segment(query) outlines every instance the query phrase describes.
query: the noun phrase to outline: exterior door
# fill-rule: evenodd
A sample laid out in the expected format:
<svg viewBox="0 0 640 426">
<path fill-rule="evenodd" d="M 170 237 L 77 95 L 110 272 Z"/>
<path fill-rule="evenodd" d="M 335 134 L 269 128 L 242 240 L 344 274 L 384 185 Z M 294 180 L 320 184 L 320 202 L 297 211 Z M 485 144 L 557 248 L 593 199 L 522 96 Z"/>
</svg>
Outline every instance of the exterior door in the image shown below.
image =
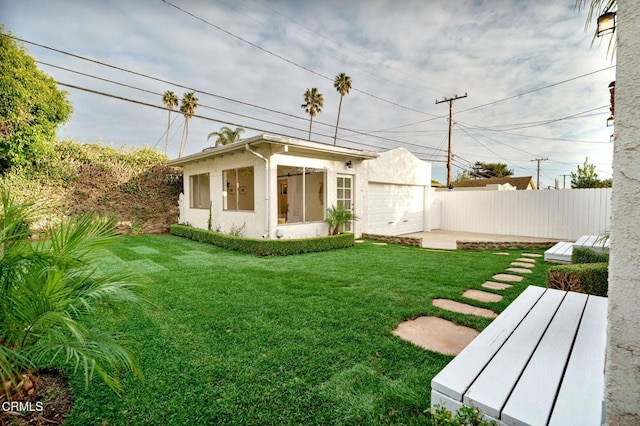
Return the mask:
<svg viewBox="0 0 640 426">
<path fill-rule="evenodd" d="M 339 175 L 337 178 L 337 207 L 344 207 L 348 212 L 353 212 L 353 176 L 347 175 Z M 350 222 L 341 227 L 340 232 L 353 232 L 353 226 L 352 222 Z"/>
</svg>

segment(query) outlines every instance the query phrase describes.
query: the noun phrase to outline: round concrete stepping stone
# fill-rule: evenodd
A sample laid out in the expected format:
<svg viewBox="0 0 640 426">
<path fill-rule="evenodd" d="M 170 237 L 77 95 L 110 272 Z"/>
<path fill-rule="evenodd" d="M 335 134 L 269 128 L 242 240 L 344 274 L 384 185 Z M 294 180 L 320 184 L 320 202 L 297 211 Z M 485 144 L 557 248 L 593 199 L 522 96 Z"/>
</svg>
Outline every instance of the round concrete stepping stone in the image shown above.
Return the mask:
<svg viewBox="0 0 640 426">
<path fill-rule="evenodd" d="M 501 295 L 474 289 L 470 289 L 465 291 L 462 295 L 463 297 L 483 302 L 497 302 L 501 301 L 503 297 Z"/>
<path fill-rule="evenodd" d="M 364 243 L 364 240 L 354 240 L 354 243 Z"/>
<path fill-rule="evenodd" d="M 523 268 L 507 268 L 506 270 L 510 272 L 521 273 L 527 274 L 531 274 L 533 272 L 529 269 Z"/>
<path fill-rule="evenodd" d="M 511 262 L 510 265 L 515 267 L 532 268 L 536 265 L 526 262 Z"/>
<path fill-rule="evenodd" d="M 489 318 L 493 318 L 497 317 L 497 314 L 491 310 L 477 307 L 463 303 L 458 302 L 446 299 L 433 299 L 433 305 L 440 308 L 454 312 L 465 314 L 469 314 Z"/>
<path fill-rule="evenodd" d="M 515 275 L 509 274 L 497 274 L 493 276 L 493 279 L 500 281 L 515 282 L 519 282 L 523 280 L 523 278 L 524 277 Z"/>
<path fill-rule="evenodd" d="M 491 281 L 486 281 L 482 284 L 482 288 L 483 287 L 495 290 L 502 290 L 513 287 L 513 285 L 502 283 L 495 282 Z"/>
<path fill-rule="evenodd" d="M 522 256 L 527 257 L 532 257 L 536 258 L 538 257 L 542 257 L 542 255 L 540 254 L 523 253 L 522 253 Z"/>
<path fill-rule="evenodd" d="M 477 330 L 467 327 L 458 325 L 454 323 L 437 317 L 427 317 L 423 316 L 418 318 L 400 323 L 392 333 L 397 336 L 425 349 L 448 355 L 456 355 L 464 349 L 479 333 Z"/>
<path fill-rule="evenodd" d="M 373 243 L 374 245 L 385 246 L 388 244 L 386 243 L 382 243 L 376 242 L 378 243 Z"/>
<path fill-rule="evenodd" d="M 509 256 L 510 254 L 511 253 L 503 252 L 496 252 L 493 254 L 498 255 L 504 255 Z"/>
<path fill-rule="evenodd" d="M 536 260 L 532 258 L 518 258 L 514 260 L 520 262 L 526 262 L 534 264 L 536 263 Z"/>
</svg>

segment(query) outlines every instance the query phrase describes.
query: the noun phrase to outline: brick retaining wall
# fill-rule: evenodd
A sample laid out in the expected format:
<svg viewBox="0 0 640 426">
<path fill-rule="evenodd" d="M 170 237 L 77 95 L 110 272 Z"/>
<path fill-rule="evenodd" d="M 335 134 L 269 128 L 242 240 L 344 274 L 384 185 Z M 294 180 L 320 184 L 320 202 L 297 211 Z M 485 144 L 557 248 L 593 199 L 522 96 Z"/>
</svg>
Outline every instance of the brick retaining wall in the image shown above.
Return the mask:
<svg viewBox="0 0 640 426">
<path fill-rule="evenodd" d="M 526 242 L 520 241 L 472 241 L 458 240 L 456 243 L 456 248 L 463 250 L 497 250 L 520 249 L 547 249 L 555 245 L 557 241 Z"/>
<path fill-rule="evenodd" d="M 362 238 L 366 239 L 370 239 L 382 241 L 392 243 L 400 244 L 409 246 L 422 247 L 422 237 L 413 237 L 393 236 L 373 234 L 369 234 L 363 233 Z"/>
</svg>

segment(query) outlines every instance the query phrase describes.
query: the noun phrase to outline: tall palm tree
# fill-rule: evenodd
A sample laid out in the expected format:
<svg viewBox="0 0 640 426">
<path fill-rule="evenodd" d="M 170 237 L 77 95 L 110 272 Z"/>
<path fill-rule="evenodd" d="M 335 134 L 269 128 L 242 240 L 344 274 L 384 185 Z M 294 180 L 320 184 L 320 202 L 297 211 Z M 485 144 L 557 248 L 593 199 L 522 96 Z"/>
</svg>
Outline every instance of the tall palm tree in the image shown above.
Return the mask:
<svg viewBox="0 0 640 426">
<path fill-rule="evenodd" d="M 180 107 L 180 110 L 183 114 L 185 119 L 185 123 L 183 131 L 183 135 L 181 144 L 179 152 L 179 157 L 182 157 L 186 144 L 188 136 L 188 123 L 189 119 L 193 116 L 196 109 L 198 105 L 198 100 L 194 92 L 188 92 L 183 95 Z"/>
<path fill-rule="evenodd" d="M 334 145 L 336 145 L 337 135 L 340 116 L 343 97 L 348 94 L 352 86 L 351 77 L 343 73 L 341 73 L 335 77 L 334 84 L 334 88 L 339 92 L 341 96 L 340 100 L 338 113 L 334 138 Z"/>
<path fill-rule="evenodd" d="M 304 94 L 304 99 L 305 103 L 300 106 L 310 115 L 309 140 L 311 140 L 311 131 L 313 119 L 318 113 L 322 112 L 323 102 L 324 102 L 323 95 L 319 92 L 317 88 L 306 89 L 306 91 Z"/>
<path fill-rule="evenodd" d="M 245 129 L 240 127 L 237 127 L 233 130 L 226 126 L 224 126 L 217 132 L 212 132 L 208 135 L 207 140 L 208 140 L 213 136 L 217 136 L 215 146 L 225 145 L 239 141 L 241 133 L 243 133 Z"/>
<path fill-rule="evenodd" d="M 172 91 L 166 91 L 162 98 L 162 103 L 167 107 L 168 111 L 168 117 L 166 137 L 164 154 L 168 156 L 169 133 L 171 112 L 174 107 L 178 106 L 179 101 L 177 95 Z"/>
</svg>

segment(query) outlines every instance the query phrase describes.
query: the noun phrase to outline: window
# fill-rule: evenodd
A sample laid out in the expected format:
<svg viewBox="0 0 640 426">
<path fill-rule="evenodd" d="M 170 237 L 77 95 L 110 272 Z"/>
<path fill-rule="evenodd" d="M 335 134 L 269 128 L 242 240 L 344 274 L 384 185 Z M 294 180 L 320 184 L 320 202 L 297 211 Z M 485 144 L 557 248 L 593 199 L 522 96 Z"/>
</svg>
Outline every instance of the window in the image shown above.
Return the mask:
<svg viewBox="0 0 640 426">
<path fill-rule="evenodd" d="M 254 211 L 254 167 L 246 167 L 244 168 L 233 169 L 223 171 L 223 202 L 224 210 L 231 211 Z"/>
<path fill-rule="evenodd" d="M 190 178 L 190 207 L 197 209 L 208 209 L 210 206 L 210 182 L 209 173 L 203 173 L 205 174 L 191 175 Z"/>
<path fill-rule="evenodd" d="M 305 167 L 298 167 L 278 166 L 278 185 L 279 189 L 278 202 L 278 210 L 279 218 L 287 223 L 300 223 L 318 221 L 324 221 L 325 217 L 326 203 L 326 192 L 325 190 L 326 174 L 325 170 Z"/>
</svg>

